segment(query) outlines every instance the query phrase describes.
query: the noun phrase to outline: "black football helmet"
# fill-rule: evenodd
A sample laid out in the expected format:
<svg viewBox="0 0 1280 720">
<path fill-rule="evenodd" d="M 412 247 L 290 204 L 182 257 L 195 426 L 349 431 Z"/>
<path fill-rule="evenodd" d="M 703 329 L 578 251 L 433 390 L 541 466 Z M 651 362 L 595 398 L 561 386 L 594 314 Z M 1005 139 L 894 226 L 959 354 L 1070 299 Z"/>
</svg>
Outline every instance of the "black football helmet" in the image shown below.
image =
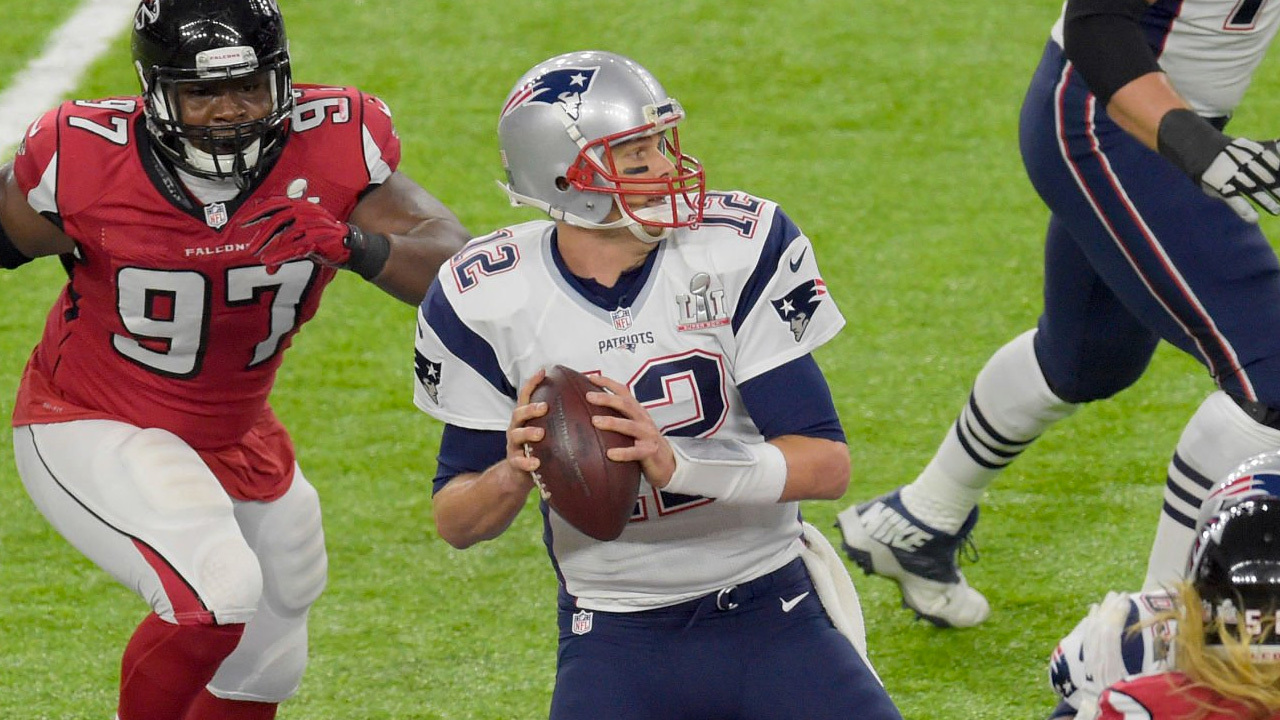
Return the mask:
<svg viewBox="0 0 1280 720">
<path fill-rule="evenodd" d="M 288 46 L 283 19 L 274 0 L 143 0 L 136 10 L 132 40 L 132 55 L 141 82 L 148 128 L 158 150 L 180 168 L 196 176 L 214 179 L 233 179 L 244 188 L 281 152 L 294 104 Z M 216 128 L 185 123 L 174 90 L 182 84 L 227 80 L 265 73 L 273 99 L 272 111 L 264 118 Z"/>
<path fill-rule="evenodd" d="M 1217 506 L 1201 514 L 1189 564 L 1189 580 L 1204 603 L 1206 644 L 1222 644 L 1216 620 L 1220 619 L 1238 633 L 1242 628 L 1250 637 L 1250 651 L 1257 660 L 1280 661 L 1280 643 L 1274 623 L 1280 610 L 1280 476 L 1276 471 L 1280 466 L 1275 452 L 1263 462 L 1244 468 L 1217 488 L 1211 498 L 1218 498 Z"/>
</svg>

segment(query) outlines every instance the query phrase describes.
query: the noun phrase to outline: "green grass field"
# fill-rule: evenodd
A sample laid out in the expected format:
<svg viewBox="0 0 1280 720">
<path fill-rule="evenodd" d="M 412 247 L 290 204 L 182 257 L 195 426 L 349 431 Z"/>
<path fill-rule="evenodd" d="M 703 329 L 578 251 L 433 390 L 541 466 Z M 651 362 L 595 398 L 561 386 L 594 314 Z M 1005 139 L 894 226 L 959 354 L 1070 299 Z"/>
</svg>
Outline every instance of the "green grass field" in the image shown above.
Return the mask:
<svg viewBox="0 0 1280 720">
<path fill-rule="evenodd" d="M 990 352 L 1035 322 L 1040 307 L 1041 241 L 1047 214 L 1025 179 L 1016 147 L 1017 108 L 1060 1 L 924 4 L 879 0 L 771 4 L 731 0 L 626 5 L 572 0 L 389 2 L 280 0 L 290 25 L 296 81 L 359 85 L 390 103 L 406 150 L 402 168 L 452 207 L 474 233 L 533 216 L 508 207 L 497 186 L 496 115 L 511 84 L 533 63 L 564 50 L 598 48 L 629 54 L 651 68 L 690 113 L 682 137 L 717 189 L 740 188 L 778 200 L 815 242 L 828 285 L 850 323 L 821 353 L 848 433 L 855 477 L 844 503 L 807 503 L 804 514 L 833 538 L 836 511 L 909 480 L 927 461 Z M 554 585 L 533 503 L 502 538 L 465 552 L 453 551 L 434 534 L 429 493 L 440 426 L 411 406 L 413 313 L 348 273 L 336 282 L 318 316 L 297 339 L 277 383 L 273 405 L 293 431 L 303 469 L 323 496 L 331 568 L 330 588 L 312 613 L 312 659 L 302 690 L 281 712 L 282 720 L 345 718 L 505 720 L 546 717 L 555 664 Z M 1139 585 L 1160 501 L 1165 465 L 1184 421 L 1213 386 L 1198 364 L 1163 347 L 1145 379 L 1109 403 L 1084 408 L 1037 443 L 992 489 L 976 534 L 983 558 L 965 573 L 992 600 L 992 618 L 977 630 L 939 631 L 901 611 L 893 585 L 857 574 L 874 661 L 907 720 L 1038 718 L 1053 705 L 1044 664 L 1055 642 L 1105 590 Z M 0 443 L 0 718 L 107 719 L 113 714 L 120 651 L 146 606 L 73 551 L 41 518 L 20 488 L 8 441 Z M 0 276 L 0 414 L 8 417 L 18 377 L 62 278 L 57 262 L 48 259 Z M 0 0 L 6 46 L 0 49 L 0 87 L 68 9 Z M 1232 130 L 1259 137 L 1279 133 L 1280 81 L 1272 61 L 1260 73 Z M 124 37 L 76 91 L 84 97 L 136 92 Z"/>
</svg>

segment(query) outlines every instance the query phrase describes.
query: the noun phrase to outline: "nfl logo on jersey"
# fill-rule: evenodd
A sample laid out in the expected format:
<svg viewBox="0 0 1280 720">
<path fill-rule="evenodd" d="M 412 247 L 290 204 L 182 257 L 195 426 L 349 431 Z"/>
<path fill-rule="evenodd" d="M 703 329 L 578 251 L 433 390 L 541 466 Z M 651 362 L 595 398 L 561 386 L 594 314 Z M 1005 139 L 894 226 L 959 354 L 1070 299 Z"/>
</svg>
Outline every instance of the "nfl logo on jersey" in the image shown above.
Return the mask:
<svg viewBox="0 0 1280 720">
<path fill-rule="evenodd" d="M 591 631 L 593 619 L 593 612 L 583 610 L 576 613 L 572 616 L 572 625 L 571 630 L 576 635 L 582 635 Z"/>
<path fill-rule="evenodd" d="M 632 324 L 632 316 L 629 308 L 621 307 L 610 312 L 614 328 L 620 331 L 630 328 Z"/>
<path fill-rule="evenodd" d="M 205 206 L 204 211 L 207 225 L 212 228 L 219 229 L 228 222 L 228 214 L 224 203 L 218 202 Z"/>
</svg>

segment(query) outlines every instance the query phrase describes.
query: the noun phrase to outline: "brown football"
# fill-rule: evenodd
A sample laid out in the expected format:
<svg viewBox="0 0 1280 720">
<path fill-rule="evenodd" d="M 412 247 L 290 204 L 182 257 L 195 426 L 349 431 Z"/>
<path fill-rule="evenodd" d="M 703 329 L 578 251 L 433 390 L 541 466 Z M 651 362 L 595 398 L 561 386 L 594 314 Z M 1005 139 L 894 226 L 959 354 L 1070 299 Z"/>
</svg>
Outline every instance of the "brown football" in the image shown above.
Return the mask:
<svg viewBox="0 0 1280 720">
<path fill-rule="evenodd" d="M 591 404 L 585 397 L 587 392 L 603 390 L 590 382 L 584 374 L 561 365 L 548 369 L 545 379 L 532 392 L 531 402 L 545 401 L 549 406 L 546 414 L 529 422 L 530 426 L 542 427 L 546 433 L 541 441 L 529 444 L 526 449 L 541 461 L 537 474 L 541 488 L 551 508 L 578 530 L 598 540 L 609 541 L 620 536 L 633 514 L 642 470 L 637 462 L 618 462 L 607 458 L 606 449 L 630 446 L 634 441 L 626 435 L 598 429 L 592 423 L 592 415 L 620 415 L 610 408 Z"/>
</svg>

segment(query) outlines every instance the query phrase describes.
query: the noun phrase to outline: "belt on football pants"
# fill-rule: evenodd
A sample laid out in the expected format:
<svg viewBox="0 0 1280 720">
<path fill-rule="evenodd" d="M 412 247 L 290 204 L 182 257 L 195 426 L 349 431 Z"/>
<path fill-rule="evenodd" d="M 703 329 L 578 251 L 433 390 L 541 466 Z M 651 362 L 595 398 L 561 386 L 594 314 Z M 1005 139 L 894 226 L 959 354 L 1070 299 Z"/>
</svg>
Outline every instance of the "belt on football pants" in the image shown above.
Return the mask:
<svg viewBox="0 0 1280 720">
<path fill-rule="evenodd" d="M 642 611 L 644 615 L 663 618 L 694 617 L 700 613 L 715 612 L 728 612 L 748 605 L 758 598 L 775 596 L 780 592 L 801 583 L 809 583 L 808 573 L 802 560 L 798 557 L 779 569 L 740 584 L 728 586 L 694 599 L 671 606 Z"/>
</svg>

